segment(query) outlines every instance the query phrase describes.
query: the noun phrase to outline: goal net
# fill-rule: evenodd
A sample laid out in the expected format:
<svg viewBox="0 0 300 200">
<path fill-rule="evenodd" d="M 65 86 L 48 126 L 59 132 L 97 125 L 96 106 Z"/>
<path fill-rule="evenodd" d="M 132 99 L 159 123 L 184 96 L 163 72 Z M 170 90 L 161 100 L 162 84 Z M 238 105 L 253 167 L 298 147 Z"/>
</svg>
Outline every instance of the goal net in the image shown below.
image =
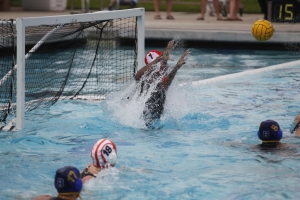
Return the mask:
<svg viewBox="0 0 300 200">
<path fill-rule="evenodd" d="M 75 15 L 35 18 L 24 18 L 15 20 L 1 21 L 0 36 L 0 61 L 1 73 L 0 77 L 1 99 L 0 120 L 4 123 L 16 116 L 16 129 L 22 129 L 24 125 L 24 113 L 38 108 L 47 107 L 62 99 L 77 99 L 100 100 L 104 98 L 107 93 L 121 89 L 126 84 L 133 79 L 136 70 L 143 64 L 144 34 L 144 9 L 132 9 L 117 11 L 108 11 Z"/>
</svg>

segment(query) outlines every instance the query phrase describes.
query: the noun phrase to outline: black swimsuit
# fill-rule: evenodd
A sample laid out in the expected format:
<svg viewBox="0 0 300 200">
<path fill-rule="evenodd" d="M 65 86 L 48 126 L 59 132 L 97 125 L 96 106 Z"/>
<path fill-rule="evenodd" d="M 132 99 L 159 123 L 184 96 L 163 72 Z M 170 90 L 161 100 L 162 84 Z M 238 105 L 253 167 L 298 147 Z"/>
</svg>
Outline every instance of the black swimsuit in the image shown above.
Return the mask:
<svg viewBox="0 0 300 200">
<path fill-rule="evenodd" d="M 141 96 L 141 94 L 145 94 L 149 91 L 148 90 L 153 83 L 153 81 L 159 78 L 159 76 L 161 76 L 159 72 L 151 72 L 153 73 L 147 72 L 148 73 L 144 75 L 139 86 L 140 86 L 139 92 Z"/>
<path fill-rule="evenodd" d="M 157 119 L 159 119 L 162 113 L 163 113 L 165 100 L 166 98 L 166 92 L 162 84 L 160 83 L 159 82 L 156 86 L 156 87 L 152 93 L 151 91 L 151 95 L 150 97 L 145 103 L 145 107 L 143 113 L 143 118 L 145 122 L 145 125 L 149 128 L 154 128 L 153 125 Z"/>
<path fill-rule="evenodd" d="M 143 118 L 145 122 L 145 125 L 149 128 L 155 128 L 153 125 L 160 117 L 163 112 L 164 108 L 164 105 L 166 97 L 166 91 L 163 85 L 165 70 L 161 71 L 148 71 L 143 75 L 140 86 L 140 95 L 142 94 L 146 95 L 148 91 L 148 90 L 152 84 L 155 84 L 154 81 L 159 79 L 160 77 L 161 79 L 162 80 L 158 82 L 153 91 L 152 90 L 150 96 L 145 103 L 145 106 L 143 112 Z"/>
<path fill-rule="evenodd" d="M 80 175 L 81 176 L 81 180 L 82 179 L 87 176 L 91 176 L 95 178 L 97 177 L 93 174 L 89 172 L 88 171 L 88 170 L 90 166 L 91 165 L 88 166 L 82 171 Z"/>
</svg>

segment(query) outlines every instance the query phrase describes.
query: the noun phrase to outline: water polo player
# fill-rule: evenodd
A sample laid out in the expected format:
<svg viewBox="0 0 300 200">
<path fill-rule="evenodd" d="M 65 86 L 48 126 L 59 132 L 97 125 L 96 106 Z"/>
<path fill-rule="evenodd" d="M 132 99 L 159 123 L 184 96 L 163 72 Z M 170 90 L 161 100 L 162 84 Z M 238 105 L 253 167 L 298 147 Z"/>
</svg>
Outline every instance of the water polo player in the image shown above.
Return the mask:
<svg viewBox="0 0 300 200">
<path fill-rule="evenodd" d="M 77 198 L 81 198 L 80 193 L 82 189 L 82 180 L 80 177 L 80 173 L 78 169 L 72 166 L 67 166 L 57 170 L 56 173 L 54 183 L 55 188 L 57 189 L 58 195 L 57 197 L 53 197 L 49 195 L 43 195 L 33 198 L 35 200 L 62 200 L 66 199 L 71 200 L 76 200 Z"/>
<path fill-rule="evenodd" d="M 174 67 L 170 72 L 168 71 L 169 67 L 166 61 L 170 60 L 169 54 L 176 46 L 175 40 L 171 40 L 166 48 L 163 52 L 156 50 L 152 50 L 148 52 L 145 56 L 145 63 L 147 64 L 136 73 L 135 78 L 139 83 L 139 89 L 140 95 L 146 95 L 151 87 L 151 92 L 150 96 L 145 103 L 145 106 L 143 112 L 143 117 L 145 124 L 148 128 L 153 128 L 153 125 L 156 120 L 159 119 L 164 109 L 164 105 L 166 98 L 166 92 L 173 80 L 179 68 L 186 63 L 186 57 L 189 53 L 188 50 L 184 52 Z"/>
<path fill-rule="evenodd" d="M 277 146 L 282 138 L 282 132 L 279 125 L 276 121 L 272 120 L 266 120 L 261 122 L 257 135 L 260 140 L 262 140 L 262 146 Z"/>
<path fill-rule="evenodd" d="M 100 171 L 106 168 L 113 167 L 115 166 L 117 159 L 117 150 L 116 146 L 114 142 L 108 139 L 104 138 L 97 141 L 93 146 L 90 152 L 90 155 L 92 159 L 92 163 L 91 163 L 81 172 L 81 176 L 83 183 L 88 180 L 92 178 L 95 178 Z"/>
<path fill-rule="evenodd" d="M 257 134 L 258 138 L 263 141 L 262 142 L 261 144 L 253 148 L 253 150 L 257 151 L 265 151 L 269 153 L 271 152 L 282 156 L 290 156 L 297 155 L 297 145 L 293 144 L 289 144 L 280 142 L 282 138 L 283 134 L 282 130 L 281 130 L 279 125 L 276 121 L 272 120 L 266 120 L 262 122 L 261 121 Z"/>
</svg>

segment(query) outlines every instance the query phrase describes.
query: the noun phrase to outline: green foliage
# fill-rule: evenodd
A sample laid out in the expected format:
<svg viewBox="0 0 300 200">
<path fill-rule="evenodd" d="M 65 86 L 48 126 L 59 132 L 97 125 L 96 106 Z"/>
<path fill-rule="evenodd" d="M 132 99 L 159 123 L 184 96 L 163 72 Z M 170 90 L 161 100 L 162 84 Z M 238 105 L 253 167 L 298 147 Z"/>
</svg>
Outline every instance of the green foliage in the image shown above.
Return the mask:
<svg viewBox="0 0 300 200">
<path fill-rule="evenodd" d="M 254 0 L 256 1 L 252 0 L 241 0 L 241 1 L 244 6 L 244 13 L 255 14 L 257 14 L 261 13 L 261 9 L 259 4 L 258 1 Z"/>
<path fill-rule="evenodd" d="M 173 3 L 172 11 L 175 12 L 183 12 L 200 13 L 200 1 L 202 0 L 174 0 Z M 244 6 L 244 13 L 261 13 L 261 10 L 258 1 L 250 0 L 241 0 L 241 1 Z M 146 11 L 154 11 L 153 0 L 139 0 L 138 7 L 144 7 Z M 90 10 L 100 10 L 101 6 L 100 4 L 101 0 L 90 0 Z M 11 0 L 11 5 L 17 7 L 21 7 L 22 5 L 22 0 Z M 81 0 L 73 0 L 74 3 L 73 8 L 76 9 L 81 9 Z M 166 11 L 165 1 L 163 0 L 162 0 L 160 10 L 162 11 Z M 110 1 L 111 0 L 102 0 L 103 2 L 103 8 L 107 7 Z M 71 7 L 71 0 L 68 0 L 67 7 L 69 10 Z M 121 6 L 120 9 L 126 9 L 129 7 L 123 6 Z M 180 4 L 176 2 L 181 2 L 181 4 Z"/>
<path fill-rule="evenodd" d="M 11 0 L 11 6 L 16 7 L 22 7 L 22 0 Z"/>
</svg>

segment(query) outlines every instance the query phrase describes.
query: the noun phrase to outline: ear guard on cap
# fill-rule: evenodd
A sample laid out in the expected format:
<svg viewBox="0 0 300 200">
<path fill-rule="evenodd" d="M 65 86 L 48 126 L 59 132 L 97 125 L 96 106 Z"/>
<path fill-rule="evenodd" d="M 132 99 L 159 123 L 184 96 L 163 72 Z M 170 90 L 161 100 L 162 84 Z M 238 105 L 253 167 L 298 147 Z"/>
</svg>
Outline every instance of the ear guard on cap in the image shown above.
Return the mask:
<svg viewBox="0 0 300 200">
<path fill-rule="evenodd" d="M 259 129 L 257 133 L 258 138 L 262 140 L 264 142 L 278 142 L 282 137 L 282 132 L 279 125 L 276 121 L 269 119 L 268 120 L 262 121 L 260 124 Z"/>
<path fill-rule="evenodd" d="M 260 140 L 268 141 L 277 140 L 281 140 L 282 138 L 282 131 L 280 130 L 279 129 L 277 133 L 272 133 L 268 131 L 262 131 L 262 134 L 260 130 L 259 132 L 258 130 L 257 135 Z"/>
<path fill-rule="evenodd" d="M 78 179 L 75 184 L 75 187 L 76 191 L 80 192 L 82 189 L 82 179 Z"/>
<path fill-rule="evenodd" d="M 108 159 L 108 163 L 114 165 L 117 161 L 117 154 L 115 152 L 111 152 L 113 153 L 110 153 Z"/>
<path fill-rule="evenodd" d="M 83 183 L 82 184 L 82 179 L 78 179 L 75 181 L 76 182 L 67 187 L 72 187 L 68 189 L 62 188 L 60 188 L 62 183 L 61 184 L 62 180 L 58 179 L 54 184 L 55 188 L 57 189 L 59 193 L 63 194 L 64 193 L 72 193 L 72 192 L 76 193 L 80 193 L 82 189 Z M 60 191 L 61 190 L 63 191 Z"/>
</svg>

